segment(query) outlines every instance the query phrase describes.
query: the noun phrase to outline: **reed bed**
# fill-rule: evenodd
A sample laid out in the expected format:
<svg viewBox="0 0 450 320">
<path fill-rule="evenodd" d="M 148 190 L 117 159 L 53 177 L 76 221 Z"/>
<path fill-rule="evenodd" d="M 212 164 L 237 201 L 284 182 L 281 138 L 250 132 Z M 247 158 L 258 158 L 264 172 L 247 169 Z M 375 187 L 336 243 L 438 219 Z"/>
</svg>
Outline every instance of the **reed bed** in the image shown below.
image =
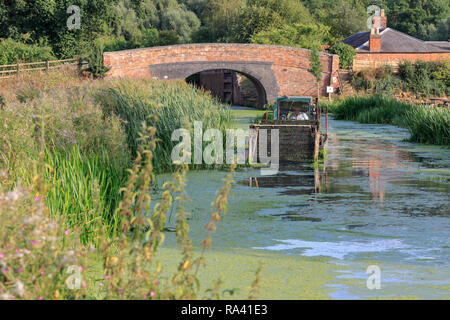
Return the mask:
<svg viewBox="0 0 450 320">
<path fill-rule="evenodd" d="M 153 81 L 85 81 L 72 74 L 68 77 L 63 73 L 52 73 L 40 79 L 39 73 L 16 82 L 7 81 L 1 82 L 0 135 L 0 264 L 0 299 L 174 299 L 223 298 L 219 290 L 220 278 L 212 290 L 200 290 L 198 274 L 205 263 L 204 251 L 211 246 L 211 239 L 221 218 L 225 214 L 232 183 L 232 171 L 228 174 L 212 205 L 212 213 L 202 245 L 203 251 L 196 255 L 189 235 L 188 214 L 182 205 L 188 198 L 185 190 L 187 165 L 172 166 L 168 152 L 171 147 L 171 131 L 182 127 L 191 129 L 193 121 L 202 121 L 204 129 L 211 128 L 224 129 L 231 119 L 230 113 L 217 101 L 207 94 L 185 84 Z M 162 266 L 154 257 L 163 242 L 166 216 L 173 209 L 176 213 L 176 237 L 182 253 L 177 270 L 168 277 L 162 275 Z M 173 179 L 165 183 L 158 203 L 151 207 L 151 192 L 154 176 L 158 171 L 173 170 Z M 259 272 L 251 286 L 249 297 L 253 298 L 259 287 Z"/>
<path fill-rule="evenodd" d="M 128 137 L 127 141 L 132 155 L 136 156 L 138 136 L 143 122 L 156 128 L 156 138 L 158 142 L 158 146 L 155 151 L 154 169 L 156 173 L 171 171 L 174 169 L 171 158 L 172 149 L 179 142 L 171 142 L 172 131 L 181 128 L 189 129 L 193 138 L 194 121 L 201 121 L 204 131 L 210 128 L 215 128 L 220 130 L 224 133 L 230 126 L 232 118 L 229 110 L 217 100 L 208 94 L 182 82 L 162 82 L 150 80 L 144 80 L 138 83 L 127 81 L 122 81 L 116 85 L 101 92 L 96 96 L 106 115 L 118 115 L 123 121 L 125 131 Z M 215 166 L 197 165 L 190 168 L 210 168 Z"/>
<path fill-rule="evenodd" d="M 14 83 L 9 80 L 2 81 L 3 106 L 0 113 L 0 170 L 9 177 L 1 183 L 8 189 L 31 184 L 36 172 L 36 168 L 44 166 L 47 170 L 44 176 L 47 192 L 46 202 L 51 216 L 64 216 L 68 227 L 79 227 L 83 242 L 91 242 L 97 230 L 97 220 L 102 221 L 109 235 L 115 233 L 120 222 L 115 210 L 122 196 L 119 191 L 129 174 L 128 170 L 137 156 L 141 131 L 143 123 L 156 127 L 155 140 L 157 144 L 152 162 L 154 173 L 173 171 L 177 168 L 172 164 L 171 151 L 176 142 L 171 141 L 172 131 L 181 128 L 192 129 L 194 121 L 201 121 L 204 129 L 217 128 L 224 131 L 231 121 L 231 112 L 209 94 L 181 82 L 174 82 L 147 80 L 134 81 L 124 80 L 107 80 L 95 81 L 88 79 L 83 80 L 68 69 L 47 74 L 24 75 Z M 98 186 L 99 194 L 97 204 L 91 191 L 93 183 Z M 102 207 L 100 216 L 93 216 L 93 210 L 98 206 Z"/>
<path fill-rule="evenodd" d="M 404 124 L 411 134 L 411 141 L 422 143 L 450 146 L 450 110 L 447 108 L 433 108 L 416 106 L 407 111 L 404 118 Z"/>
<path fill-rule="evenodd" d="M 357 121 L 361 123 L 386 124 L 391 124 L 408 129 L 411 135 L 410 141 L 429 144 L 444 145 L 450 145 L 450 109 L 446 108 L 435 108 L 421 105 L 415 106 L 403 103 L 391 97 L 377 95 L 366 97 L 352 97 L 338 102 L 328 103 L 328 109 L 336 120 L 346 120 Z"/>
</svg>

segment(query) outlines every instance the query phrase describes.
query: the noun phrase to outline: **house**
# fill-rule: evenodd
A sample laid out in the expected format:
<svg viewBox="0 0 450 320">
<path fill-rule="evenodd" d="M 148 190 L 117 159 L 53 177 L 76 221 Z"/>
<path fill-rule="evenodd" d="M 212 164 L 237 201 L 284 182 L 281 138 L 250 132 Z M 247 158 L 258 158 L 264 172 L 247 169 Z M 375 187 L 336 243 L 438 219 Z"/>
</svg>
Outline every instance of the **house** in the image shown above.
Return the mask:
<svg viewBox="0 0 450 320">
<path fill-rule="evenodd" d="M 424 41 L 398 31 L 388 27 L 384 10 L 381 10 L 381 15 L 373 17 L 373 26 L 370 31 L 360 32 L 349 37 L 343 40 L 343 42 L 355 48 L 356 54 L 353 64 L 353 70 L 356 71 L 367 68 L 375 68 L 387 64 L 396 67 L 401 61 L 415 61 L 419 60 L 426 61 L 434 61 L 444 59 L 450 59 L 450 41 Z"/>
</svg>

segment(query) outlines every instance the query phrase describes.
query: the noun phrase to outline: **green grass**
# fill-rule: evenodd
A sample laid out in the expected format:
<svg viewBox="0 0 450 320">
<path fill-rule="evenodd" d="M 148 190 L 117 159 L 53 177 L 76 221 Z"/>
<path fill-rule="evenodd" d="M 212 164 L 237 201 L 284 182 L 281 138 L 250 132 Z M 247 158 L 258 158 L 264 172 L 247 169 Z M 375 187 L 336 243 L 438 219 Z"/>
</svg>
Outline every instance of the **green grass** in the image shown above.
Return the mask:
<svg viewBox="0 0 450 320">
<path fill-rule="evenodd" d="M 47 148 L 45 155 L 46 173 L 44 178 L 48 188 L 46 196 L 47 205 L 52 216 L 63 216 L 69 227 L 80 228 L 82 241 L 89 241 L 94 240 L 100 218 L 103 225 L 107 226 L 107 230 L 110 235 L 117 230 L 119 223 L 119 218 L 115 213 L 116 206 L 121 199 L 120 190 L 126 180 L 125 172 L 113 165 L 109 155 L 105 150 L 99 150 L 97 155 L 85 156 L 75 145 L 70 151 L 62 153 Z M 102 211 L 102 217 L 95 214 Z"/>
<path fill-rule="evenodd" d="M 404 117 L 405 126 L 409 131 L 411 135 L 411 141 L 422 143 L 450 146 L 450 110 L 447 108 L 435 108 L 421 107 L 417 106 L 412 108 L 406 112 L 405 119 Z"/>
<path fill-rule="evenodd" d="M 427 106 L 414 106 L 400 102 L 391 97 L 381 96 L 376 95 L 368 97 L 353 97 L 337 102 L 327 103 L 329 112 L 333 114 L 334 119 L 339 120 L 344 120 L 357 121 L 361 123 L 384 124 L 390 124 L 402 127 L 407 128 L 411 134 L 410 141 L 422 143 L 441 145 L 450 145 L 450 110 L 447 108 L 434 108 Z"/>
<path fill-rule="evenodd" d="M 124 122 L 124 128 L 127 135 L 127 142 L 133 155 L 136 155 L 138 144 L 138 137 L 144 121 L 156 128 L 157 147 L 155 151 L 154 173 L 173 171 L 171 156 L 172 149 L 178 142 L 171 142 L 171 135 L 176 129 L 185 128 L 193 132 L 194 121 L 201 121 L 203 125 L 203 132 L 209 128 L 215 128 L 225 132 L 226 129 L 231 127 L 232 115 L 228 108 L 210 95 L 182 82 L 167 82 L 143 81 L 138 84 L 124 81 L 118 85 L 103 91 L 97 97 L 106 114 L 114 114 L 120 117 Z"/>
</svg>

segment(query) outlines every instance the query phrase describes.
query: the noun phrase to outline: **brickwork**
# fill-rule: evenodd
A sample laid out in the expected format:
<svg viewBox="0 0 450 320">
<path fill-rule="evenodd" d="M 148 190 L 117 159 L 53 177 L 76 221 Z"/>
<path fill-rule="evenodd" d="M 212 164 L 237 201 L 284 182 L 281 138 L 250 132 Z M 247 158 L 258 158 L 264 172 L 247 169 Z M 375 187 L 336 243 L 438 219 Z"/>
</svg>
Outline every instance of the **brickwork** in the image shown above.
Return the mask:
<svg viewBox="0 0 450 320">
<path fill-rule="evenodd" d="M 413 62 L 418 60 L 427 61 L 436 61 L 444 59 L 450 59 L 450 53 L 358 53 L 354 61 L 353 66 L 353 71 L 359 71 L 363 69 L 372 68 L 376 68 L 387 64 L 393 66 L 395 69 L 401 61 L 411 61 Z"/>
<path fill-rule="evenodd" d="M 104 63 L 112 69 L 108 72 L 109 77 L 151 78 L 166 79 L 184 79 L 197 72 L 215 69 L 227 69 L 240 72 L 257 82 L 264 88 L 268 101 L 273 101 L 280 95 L 316 96 L 315 78 L 308 72 L 310 51 L 305 49 L 279 46 L 244 44 L 188 44 L 171 46 L 147 48 L 104 53 Z M 321 60 L 323 67 L 323 79 L 321 85 L 321 94 L 326 95 L 326 86 L 331 85 L 338 89 L 338 81 L 334 82 L 339 66 L 339 56 L 321 53 Z"/>
</svg>

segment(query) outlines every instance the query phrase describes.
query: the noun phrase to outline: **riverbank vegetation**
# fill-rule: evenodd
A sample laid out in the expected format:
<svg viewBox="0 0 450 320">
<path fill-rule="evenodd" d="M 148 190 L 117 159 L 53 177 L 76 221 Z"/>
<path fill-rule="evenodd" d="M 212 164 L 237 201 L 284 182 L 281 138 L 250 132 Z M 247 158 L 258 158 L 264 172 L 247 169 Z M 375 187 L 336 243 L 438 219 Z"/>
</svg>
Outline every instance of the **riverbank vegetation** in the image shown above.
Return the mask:
<svg viewBox="0 0 450 320">
<path fill-rule="evenodd" d="M 411 135 L 410 140 L 414 142 L 442 145 L 450 145 L 450 110 L 447 108 L 442 108 L 417 105 L 412 105 L 400 102 L 393 97 L 376 95 L 367 97 L 353 97 L 327 104 L 329 112 L 333 114 L 334 119 L 339 120 L 348 120 L 357 121 L 363 123 L 386 124 L 391 124 L 408 129 Z"/>
<path fill-rule="evenodd" d="M 165 163 L 170 142 L 169 131 L 179 125 L 188 128 L 193 120 L 204 121 L 204 127 L 225 125 L 230 116 L 212 96 L 180 82 L 105 80 L 97 81 L 79 78 L 75 72 L 63 69 L 62 71 L 20 76 L 12 80 L 2 80 L 0 92 L 3 103 L 0 112 L 0 197 L 0 299 L 177 299 L 218 298 L 222 296 L 219 279 L 209 291 L 199 285 L 198 275 L 204 262 L 204 252 L 195 255 L 193 244 L 188 235 L 188 214 L 182 204 L 188 200 L 185 190 L 188 166 Z M 166 213 L 176 212 L 176 237 L 182 253 L 178 266 L 172 274 L 162 276 L 163 267 L 154 256 L 163 243 Z M 232 183 L 232 173 L 228 173 L 213 205 L 211 219 L 207 224 L 203 249 L 209 248 L 217 224 L 225 212 Z M 163 185 L 162 190 L 153 190 L 154 174 L 171 170 L 174 178 Z M 260 282 L 256 280 L 250 291 L 252 296 Z M 150 205 L 154 194 L 160 199 L 156 205 Z"/>
<path fill-rule="evenodd" d="M 390 94 L 398 96 L 406 93 L 416 98 L 420 98 L 434 96 L 446 96 L 450 95 L 450 60 L 444 60 L 440 61 L 420 61 L 412 62 L 406 61 L 400 64 L 396 73 L 392 67 L 387 65 L 379 68 L 362 70 L 353 75 L 352 84 L 356 90 L 364 92 L 368 94 Z"/>
<path fill-rule="evenodd" d="M 4 171 L 8 178 L 2 180 L 2 185 L 9 190 L 19 185 L 31 185 L 38 162 L 46 168 L 42 177 L 48 186 L 46 199 L 51 215 L 64 215 L 71 226 L 81 226 L 83 240 L 90 240 L 96 222 L 86 213 L 101 205 L 103 213 L 101 219 L 108 227 L 108 232 L 115 232 L 119 223 L 115 210 L 120 199 L 119 192 L 128 175 L 127 170 L 138 155 L 139 141 L 142 123 L 156 128 L 155 139 L 157 146 L 153 152 L 153 173 L 172 172 L 176 169 L 171 160 L 171 152 L 177 141 L 171 142 L 172 131 L 181 127 L 193 131 L 193 121 L 202 121 L 203 129 L 214 128 L 225 130 L 231 120 L 231 113 L 208 94 L 181 82 L 160 82 L 152 80 L 132 81 L 125 80 L 97 81 L 79 78 L 77 74 L 69 69 L 61 72 L 50 72 L 44 77 L 40 74 L 25 75 L 11 80 L 3 80 L 0 92 L 3 104 L 0 114 L 0 146 L 0 169 Z M 100 204 L 96 204 L 90 185 L 95 182 L 98 186 Z"/>
</svg>

